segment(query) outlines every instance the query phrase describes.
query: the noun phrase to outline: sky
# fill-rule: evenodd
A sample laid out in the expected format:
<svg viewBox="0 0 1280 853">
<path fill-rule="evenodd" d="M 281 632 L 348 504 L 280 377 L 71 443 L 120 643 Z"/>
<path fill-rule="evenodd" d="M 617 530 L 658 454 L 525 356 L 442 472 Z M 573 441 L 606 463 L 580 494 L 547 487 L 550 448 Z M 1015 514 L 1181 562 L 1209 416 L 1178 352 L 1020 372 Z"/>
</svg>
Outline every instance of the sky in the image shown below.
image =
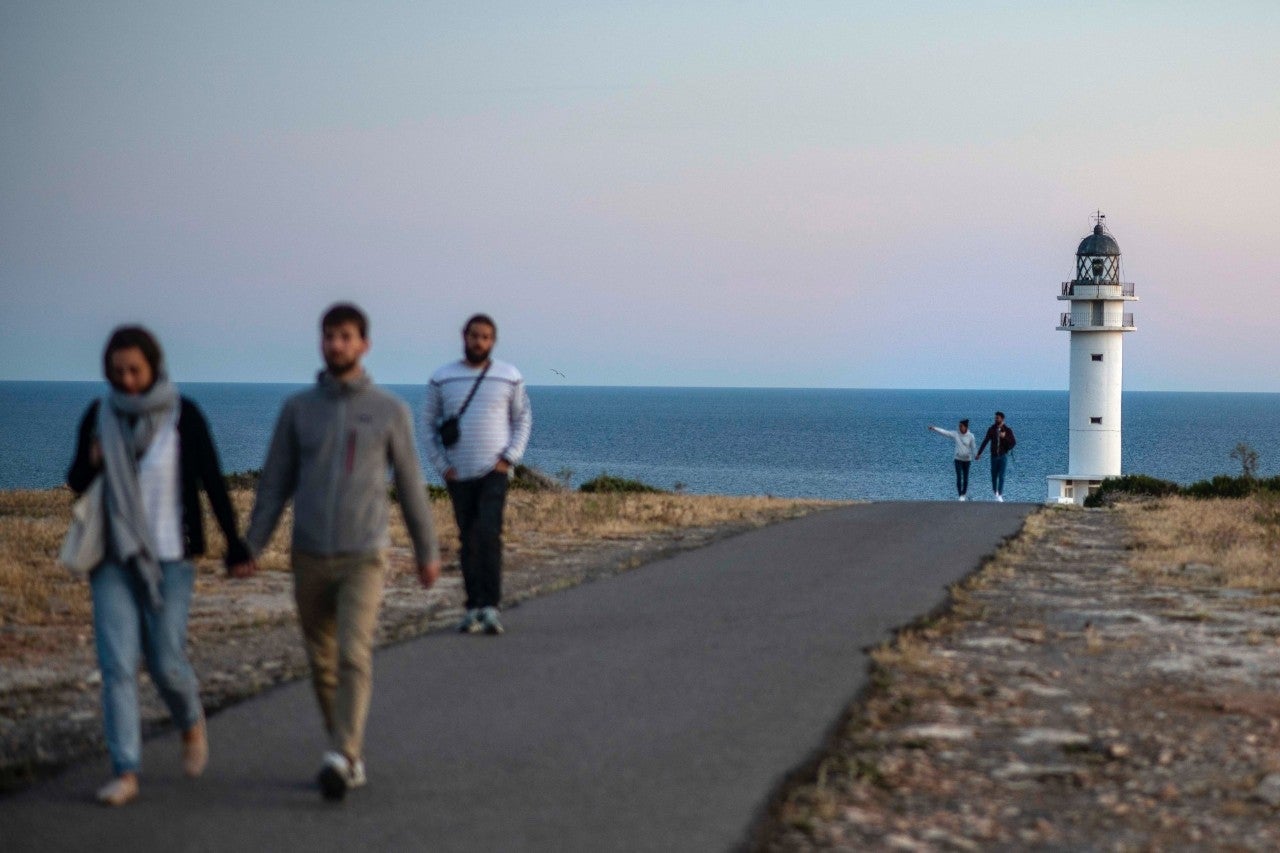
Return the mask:
<svg viewBox="0 0 1280 853">
<path fill-rule="evenodd" d="M 498 356 L 517 364 L 531 385 L 592 385 L 1060 389 L 1068 383 L 1068 333 L 1056 331 L 1059 289 L 1099 208 L 1122 249 L 1124 278 L 1137 283 L 1137 331 L 1124 338 L 1127 390 L 1280 391 L 1280 3 L 581 2 L 0 2 L 0 379 L 98 379 L 105 338 L 116 324 L 141 321 L 161 337 L 176 381 L 310 381 L 319 365 L 317 318 L 332 301 L 353 299 L 371 315 L 370 373 L 382 383 L 418 383 L 460 352 L 459 327 L 473 311 L 488 311 L 499 323 Z"/>
</svg>

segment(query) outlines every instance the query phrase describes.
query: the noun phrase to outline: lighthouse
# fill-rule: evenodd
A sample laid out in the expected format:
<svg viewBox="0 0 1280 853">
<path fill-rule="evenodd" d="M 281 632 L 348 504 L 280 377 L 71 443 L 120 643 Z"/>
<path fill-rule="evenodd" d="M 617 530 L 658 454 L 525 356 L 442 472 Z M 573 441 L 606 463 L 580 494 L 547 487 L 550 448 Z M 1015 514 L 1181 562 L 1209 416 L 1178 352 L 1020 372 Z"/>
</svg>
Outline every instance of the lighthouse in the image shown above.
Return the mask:
<svg viewBox="0 0 1280 853">
<path fill-rule="evenodd" d="M 1055 504 L 1082 504 L 1091 490 L 1096 489 L 1104 478 L 1121 475 L 1123 335 L 1136 329 L 1133 314 L 1125 311 L 1128 302 L 1137 301 L 1134 284 L 1122 282 L 1120 247 L 1105 225 L 1105 215 L 1099 211 L 1094 215 L 1095 227 L 1078 245 L 1074 280 L 1062 283 L 1058 299 L 1071 309 L 1060 314 L 1058 329 L 1070 333 L 1069 410 L 1069 458 L 1067 474 L 1048 476 L 1048 502 Z"/>
</svg>

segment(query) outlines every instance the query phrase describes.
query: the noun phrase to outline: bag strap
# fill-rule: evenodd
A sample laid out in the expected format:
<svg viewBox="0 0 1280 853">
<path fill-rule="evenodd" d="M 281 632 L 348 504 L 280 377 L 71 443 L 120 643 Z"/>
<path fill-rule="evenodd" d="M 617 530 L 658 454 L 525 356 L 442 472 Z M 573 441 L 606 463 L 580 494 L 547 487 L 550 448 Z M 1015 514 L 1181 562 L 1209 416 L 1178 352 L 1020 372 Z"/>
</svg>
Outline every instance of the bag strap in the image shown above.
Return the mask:
<svg viewBox="0 0 1280 853">
<path fill-rule="evenodd" d="M 485 366 L 475 381 L 468 395 L 460 408 L 454 417 L 460 419 L 468 407 L 471 401 L 492 364 L 491 359 L 486 362 Z"/>
</svg>

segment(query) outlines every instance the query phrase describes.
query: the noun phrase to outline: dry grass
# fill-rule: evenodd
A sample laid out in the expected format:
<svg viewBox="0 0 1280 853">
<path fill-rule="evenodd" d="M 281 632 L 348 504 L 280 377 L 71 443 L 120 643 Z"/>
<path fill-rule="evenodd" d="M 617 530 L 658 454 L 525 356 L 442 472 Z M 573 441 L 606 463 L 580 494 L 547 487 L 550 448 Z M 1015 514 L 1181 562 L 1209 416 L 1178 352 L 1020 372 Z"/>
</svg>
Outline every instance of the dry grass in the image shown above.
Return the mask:
<svg viewBox="0 0 1280 853">
<path fill-rule="evenodd" d="M 752 526 L 797 516 L 830 502 L 794 501 L 770 498 L 653 494 L 510 493 L 506 519 L 506 549 L 513 568 L 526 561 L 614 540 L 625 541 L 674 530 L 734 525 Z M 64 626 L 81 629 L 90 623 L 90 601 L 87 586 L 54 562 L 69 516 L 71 493 L 65 489 L 0 492 L 0 630 L 0 660 L 17 648 L 31 650 L 45 642 L 40 633 L 22 629 Z M 206 506 L 205 528 L 211 552 L 200 562 L 197 592 L 219 582 L 224 545 L 219 531 Z M 287 571 L 292 518 L 287 512 L 259 564 L 266 571 Z M 456 560 L 457 532 L 448 500 L 436 500 L 432 506 L 444 561 Z M 392 569 L 410 571 L 409 540 L 398 510 L 391 512 Z M 252 493 L 239 491 L 232 494 L 243 528 L 252 503 Z"/>
<path fill-rule="evenodd" d="M 72 496 L 68 489 L 40 491 L 18 491 L 0 492 L 0 627 L 87 619 L 89 604 L 87 588 L 54 562 L 69 519 Z"/>
<path fill-rule="evenodd" d="M 1227 587 L 1256 590 L 1263 593 L 1280 593 L 1280 498 L 1268 492 L 1246 498 L 1202 500 L 1174 497 L 1122 505 L 1121 510 L 1134 538 L 1134 567 L 1139 571 L 1159 575 L 1170 582 L 1200 585 L 1210 582 Z M 1187 566 L 1203 567 L 1189 572 Z"/>
</svg>

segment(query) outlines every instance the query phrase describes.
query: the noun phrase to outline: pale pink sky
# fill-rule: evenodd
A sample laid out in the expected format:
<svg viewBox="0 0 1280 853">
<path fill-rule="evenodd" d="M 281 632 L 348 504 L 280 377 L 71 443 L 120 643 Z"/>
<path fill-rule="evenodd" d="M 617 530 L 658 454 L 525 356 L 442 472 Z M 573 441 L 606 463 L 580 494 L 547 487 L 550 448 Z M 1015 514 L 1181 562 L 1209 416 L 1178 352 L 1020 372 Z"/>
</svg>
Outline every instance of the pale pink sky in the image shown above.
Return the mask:
<svg viewBox="0 0 1280 853">
<path fill-rule="evenodd" d="M 475 309 L 493 312 L 501 326 L 500 350 L 536 383 L 1058 389 L 1067 383 L 1067 335 L 1055 331 L 1058 283 L 1071 275 L 1074 249 L 1100 206 L 1123 251 L 1126 278 L 1138 283 L 1137 332 L 1126 338 L 1126 388 L 1280 391 L 1280 176 L 1280 7 L 1270 3 L 1182 4 L 780 4 L 748 1 L 704 4 L 376 3 L 195 4 L 10 2 L 0 5 L 0 336 L 0 379 L 95 379 L 101 344 L 117 322 L 143 321 L 161 334 L 178 380 L 306 381 L 317 365 L 315 320 L 331 300 L 356 299 L 373 316 L 372 372 L 383 382 L 417 382 L 457 351 L 456 328 Z"/>
</svg>

